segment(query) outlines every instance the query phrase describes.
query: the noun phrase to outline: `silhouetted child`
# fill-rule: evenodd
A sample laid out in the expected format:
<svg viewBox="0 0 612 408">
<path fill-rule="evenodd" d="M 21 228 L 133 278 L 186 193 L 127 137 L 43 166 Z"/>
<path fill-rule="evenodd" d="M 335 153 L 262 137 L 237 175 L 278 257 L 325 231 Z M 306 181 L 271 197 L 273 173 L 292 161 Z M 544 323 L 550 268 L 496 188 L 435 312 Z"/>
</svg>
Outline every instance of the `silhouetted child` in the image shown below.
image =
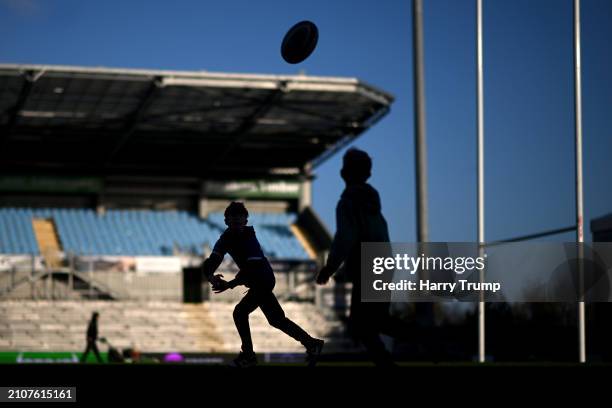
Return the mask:
<svg viewBox="0 0 612 408">
<path fill-rule="evenodd" d="M 259 244 L 253 227 L 247 226 L 248 212 L 245 206 L 239 202 L 232 202 L 225 210 L 225 222 L 228 227 L 223 233 L 214 246 L 213 251 L 203 264 L 203 272 L 210 282 L 215 293 L 220 293 L 228 289 L 232 289 L 239 285 L 244 285 L 249 288 L 248 292 L 236 306 L 233 313 L 233 317 L 242 342 L 241 352 L 234 362 L 237 367 L 246 367 L 256 365 L 257 361 L 253 348 L 249 324 L 249 314 L 260 307 L 270 324 L 300 342 L 306 349 L 308 364 L 313 366 L 323 347 L 323 340 L 313 338 L 296 324 L 287 318 L 281 306 L 273 293 L 275 282 L 274 273 Z M 221 275 L 213 275 L 221 263 L 226 253 L 229 253 L 239 268 L 236 278 L 229 282 L 224 280 Z"/>
</svg>

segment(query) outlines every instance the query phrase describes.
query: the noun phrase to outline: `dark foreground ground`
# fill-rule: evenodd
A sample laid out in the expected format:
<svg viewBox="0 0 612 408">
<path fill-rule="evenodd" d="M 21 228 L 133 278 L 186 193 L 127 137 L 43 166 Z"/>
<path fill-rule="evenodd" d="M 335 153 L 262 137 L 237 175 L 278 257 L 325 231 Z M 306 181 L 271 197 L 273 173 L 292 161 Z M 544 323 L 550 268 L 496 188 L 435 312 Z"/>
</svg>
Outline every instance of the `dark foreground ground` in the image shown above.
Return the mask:
<svg viewBox="0 0 612 408">
<path fill-rule="evenodd" d="M 407 406 L 415 398 L 425 397 L 437 403 L 441 399 L 454 398 L 483 399 L 482 393 L 497 390 L 498 396 L 497 402 L 521 393 L 533 392 L 561 396 L 572 390 L 583 390 L 586 396 L 593 396 L 593 391 L 610 389 L 607 385 L 598 385 L 598 381 L 609 382 L 611 365 L 593 363 L 584 365 L 569 363 L 403 363 L 392 369 L 378 369 L 364 362 L 325 362 L 313 369 L 297 363 L 286 364 L 270 363 L 247 369 L 238 369 L 221 365 L 177 364 L 0 364 L 0 387 L 19 387 L 52 386 L 76 387 L 77 405 L 125 406 L 130 407 L 153 406 L 213 406 L 218 407 L 220 401 L 235 407 L 238 400 L 246 400 L 250 406 L 257 400 L 257 405 L 305 406 L 308 401 L 319 402 L 322 407 L 334 400 L 339 400 L 344 407 L 349 400 L 360 402 L 359 406 L 367 406 L 362 397 L 384 400 L 388 398 Z"/>
</svg>

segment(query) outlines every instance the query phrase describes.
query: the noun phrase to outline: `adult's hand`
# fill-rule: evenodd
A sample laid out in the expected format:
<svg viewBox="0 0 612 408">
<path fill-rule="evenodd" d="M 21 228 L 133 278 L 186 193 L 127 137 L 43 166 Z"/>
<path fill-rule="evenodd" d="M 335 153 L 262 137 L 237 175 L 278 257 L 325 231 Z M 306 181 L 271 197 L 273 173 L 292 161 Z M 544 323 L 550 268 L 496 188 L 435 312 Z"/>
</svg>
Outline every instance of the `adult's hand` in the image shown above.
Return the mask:
<svg viewBox="0 0 612 408">
<path fill-rule="evenodd" d="M 329 280 L 334 271 L 333 271 L 325 265 L 319 272 L 316 277 L 316 283 L 320 285 L 325 285 Z"/>
</svg>

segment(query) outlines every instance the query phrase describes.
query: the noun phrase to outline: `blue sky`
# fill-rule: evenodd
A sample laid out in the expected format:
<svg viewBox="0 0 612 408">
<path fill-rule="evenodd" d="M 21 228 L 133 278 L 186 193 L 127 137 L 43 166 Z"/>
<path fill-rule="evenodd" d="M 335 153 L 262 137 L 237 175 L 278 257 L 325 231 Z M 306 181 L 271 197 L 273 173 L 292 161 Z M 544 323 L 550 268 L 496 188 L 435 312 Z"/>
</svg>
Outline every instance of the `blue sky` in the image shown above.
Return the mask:
<svg viewBox="0 0 612 408">
<path fill-rule="evenodd" d="M 307 2 L 227 0 L 223 2 L 184 1 L 160 2 L 152 1 L 0 0 L 0 62 L 258 73 L 292 74 L 304 69 L 307 74 L 356 77 L 396 95 L 391 113 L 353 144 L 370 152 L 375 164 L 372 184 L 380 190 L 393 241 L 415 241 L 415 224 L 411 25 L 411 1 L 313 0 Z M 574 222 L 574 153 L 572 0 L 484 0 L 486 221 L 486 238 L 492 240 L 570 225 Z M 471 241 L 476 239 L 475 136 L 475 0 L 424 0 L 430 237 L 434 241 Z M 612 174 L 612 56 L 612 2 L 605 0 L 582 0 L 585 220 L 612 212 L 612 190 L 608 175 Z M 297 66 L 287 65 L 279 56 L 279 44 L 286 29 L 302 19 L 314 20 L 320 31 L 319 45 L 310 59 Z M 313 205 L 333 231 L 334 207 L 343 187 L 338 174 L 342 159 L 340 153 L 317 169 Z M 573 240 L 572 233 L 555 238 Z"/>
</svg>

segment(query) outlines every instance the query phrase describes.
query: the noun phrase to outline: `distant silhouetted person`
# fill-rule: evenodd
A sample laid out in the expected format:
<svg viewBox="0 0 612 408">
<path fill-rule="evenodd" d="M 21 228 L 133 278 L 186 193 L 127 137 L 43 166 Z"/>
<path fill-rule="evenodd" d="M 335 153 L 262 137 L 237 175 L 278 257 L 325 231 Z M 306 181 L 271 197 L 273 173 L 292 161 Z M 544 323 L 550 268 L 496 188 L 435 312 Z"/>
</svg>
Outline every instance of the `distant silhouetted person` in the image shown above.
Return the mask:
<svg viewBox="0 0 612 408">
<path fill-rule="evenodd" d="M 233 363 L 239 367 L 246 367 L 256 365 L 257 361 L 253 348 L 249 324 L 249 314 L 259 307 L 266 317 L 270 325 L 282 331 L 302 344 L 306 348 L 307 358 L 309 365 L 314 365 L 323 347 L 323 340 L 313 338 L 301 328 L 286 317 L 284 311 L 273 293 L 273 289 L 275 285 L 275 277 L 271 266 L 263 253 L 252 226 L 247 226 L 248 212 L 245 206 L 239 202 L 232 202 L 225 210 L 225 222 L 228 227 L 223 233 L 214 246 L 213 251 L 203 264 L 203 272 L 210 282 L 216 294 L 243 284 L 249 288 L 248 292 L 236 306 L 233 313 L 233 317 L 242 342 L 241 351 Z M 222 275 L 213 275 L 221 263 L 226 253 L 229 253 L 239 268 L 237 276 L 231 281 L 225 281 Z"/>
<path fill-rule="evenodd" d="M 382 366 L 389 366 L 394 364 L 380 336 L 381 332 L 389 333 L 391 325 L 391 317 L 389 311 L 389 303 L 384 302 L 376 303 L 361 302 L 360 249 L 361 242 L 389 242 L 388 226 L 381 212 L 381 204 L 378 192 L 366 182 L 371 175 L 372 161 L 366 152 L 353 148 L 347 151 L 343 158 L 343 166 L 340 173 L 346 185 L 336 208 L 336 220 L 337 230 L 333 240 L 326 264 L 320 271 L 317 277 L 317 284 L 326 284 L 344 261 L 348 280 L 353 283 L 352 291 L 349 323 L 352 333 L 363 343 L 375 364 Z"/>
<path fill-rule="evenodd" d="M 99 312 L 93 312 L 92 316 L 87 329 L 86 337 L 87 343 L 86 348 L 81 358 L 81 363 L 85 362 L 90 351 L 93 351 L 94 355 L 95 355 L 98 362 L 101 363 L 102 359 L 100 355 L 97 347 L 98 331 L 98 322 Z"/>
</svg>

